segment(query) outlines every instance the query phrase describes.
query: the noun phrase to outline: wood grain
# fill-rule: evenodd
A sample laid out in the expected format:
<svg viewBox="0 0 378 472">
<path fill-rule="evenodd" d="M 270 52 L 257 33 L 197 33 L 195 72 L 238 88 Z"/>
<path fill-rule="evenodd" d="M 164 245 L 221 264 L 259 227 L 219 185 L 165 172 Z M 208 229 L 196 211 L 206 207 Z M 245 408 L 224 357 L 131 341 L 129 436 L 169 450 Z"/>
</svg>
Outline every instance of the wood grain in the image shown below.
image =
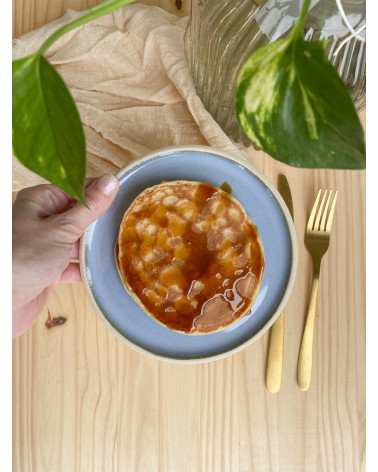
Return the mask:
<svg viewBox="0 0 378 472">
<path fill-rule="evenodd" d="M 78 11 L 82 11 L 102 2 L 102 0 L 12 0 L 13 12 L 13 38 L 16 38 L 24 34 L 64 15 L 67 9 L 72 9 Z M 190 14 L 190 0 L 143 0 L 137 3 L 158 6 L 180 17 L 187 16 Z"/>
<path fill-rule="evenodd" d="M 91 307 L 80 284 L 58 286 L 53 292 L 44 311 L 35 325 L 13 343 L 13 471 L 18 472 L 98 472 L 171 472 L 271 472 L 355 472 L 365 469 L 365 171 L 296 170 L 274 160 L 260 151 L 249 149 L 248 153 L 256 165 L 276 184 L 279 171 L 287 175 L 293 194 L 295 222 L 299 248 L 298 276 L 285 312 L 285 344 L 282 386 L 278 394 L 270 394 L 265 387 L 265 367 L 268 338 L 267 334 L 245 350 L 226 359 L 202 365 L 175 365 L 154 360 L 134 352 L 115 338 L 98 319 Z M 296 383 L 296 370 L 301 337 L 307 310 L 311 277 L 311 259 L 303 244 L 305 224 L 319 187 L 338 188 L 339 194 L 329 250 L 323 260 L 317 308 L 312 384 L 307 392 L 300 391 Z M 79 1 L 15 0 L 14 5 L 14 31 L 16 36 L 61 15 L 67 6 L 78 10 L 97 2 Z M 66 316 L 67 323 L 50 329 L 46 329 L 47 309 L 54 316 Z M 162 1 L 158 4 L 176 14 L 174 2 Z M 181 13 L 189 11 L 188 1 L 184 0 Z"/>
</svg>

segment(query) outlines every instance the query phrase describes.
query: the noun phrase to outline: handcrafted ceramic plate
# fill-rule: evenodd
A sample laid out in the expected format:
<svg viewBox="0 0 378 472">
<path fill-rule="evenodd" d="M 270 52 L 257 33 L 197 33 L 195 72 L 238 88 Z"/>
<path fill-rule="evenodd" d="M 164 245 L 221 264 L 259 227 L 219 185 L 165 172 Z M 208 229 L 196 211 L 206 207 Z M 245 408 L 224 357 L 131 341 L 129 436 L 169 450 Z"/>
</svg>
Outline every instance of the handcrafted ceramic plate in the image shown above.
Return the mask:
<svg viewBox="0 0 378 472">
<path fill-rule="evenodd" d="M 166 148 L 147 154 L 120 170 L 117 175 L 120 182 L 120 190 L 110 209 L 87 229 L 81 240 L 80 261 L 83 283 L 94 310 L 107 327 L 119 338 L 132 348 L 159 359 L 178 362 L 204 362 L 221 358 L 239 351 L 254 341 L 270 327 L 286 304 L 294 282 L 297 264 L 297 246 L 294 226 L 286 206 L 277 190 L 249 161 L 217 149 L 201 146 L 180 146 Z M 243 206 L 258 228 L 264 246 L 265 269 L 259 294 L 249 314 L 230 327 L 222 331 L 206 335 L 192 336 L 172 331 L 153 320 L 131 297 L 125 290 L 118 274 L 114 258 L 114 249 L 123 214 L 138 194 L 148 187 L 158 184 L 164 180 L 190 180 L 207 182 L 219 187 L 226 181 L 232 187 L 232 194 Z"/>
</svg>

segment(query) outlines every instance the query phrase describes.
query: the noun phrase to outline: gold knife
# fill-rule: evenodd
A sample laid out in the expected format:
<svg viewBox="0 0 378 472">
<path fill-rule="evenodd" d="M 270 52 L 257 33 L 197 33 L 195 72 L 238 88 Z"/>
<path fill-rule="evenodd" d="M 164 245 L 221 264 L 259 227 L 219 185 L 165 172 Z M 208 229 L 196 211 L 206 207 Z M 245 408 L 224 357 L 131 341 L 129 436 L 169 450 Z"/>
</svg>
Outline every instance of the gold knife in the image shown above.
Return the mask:
<svg viewBox="0 0 378 472">
<path fill-rule="evenodd" d="M 281 385 L 283 362 L 284 327 L 284 312 L 283 310 L 270 329 L 270 334 L 267 363 L 266 380 L 267 387 L 270 392 L 275 393 L 279 391 Z M 287 178 L 283 174 L 279 174 L 278 181 L 278 189 L 287 206 L 292 218 L 294 218 L 292 196 Z"/>
</svg>

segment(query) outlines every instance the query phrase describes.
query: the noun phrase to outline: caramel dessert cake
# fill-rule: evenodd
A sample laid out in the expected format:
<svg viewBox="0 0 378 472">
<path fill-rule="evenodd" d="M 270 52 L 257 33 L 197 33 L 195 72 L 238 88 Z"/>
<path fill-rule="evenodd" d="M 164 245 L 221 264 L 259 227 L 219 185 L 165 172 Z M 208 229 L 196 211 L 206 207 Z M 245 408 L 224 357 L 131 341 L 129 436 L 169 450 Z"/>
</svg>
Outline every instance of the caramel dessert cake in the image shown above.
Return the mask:
<svg viewBox="0 0 378 472">
<path fill-rule="evenodd" d="M 249 313 L 261 285 L 264 267 L 264 256 L 262 243 L 256 227 L 239 202 L 228 193 L 210 184 L 190 181 L 173 181 L 163 183 L 146 189 L 135 199 L 123 216 L 115 252 L 116 264 L 125 289 L 150 316 L 169 329 L 188 334 L 206 334 L 225 329 Z"/>
</svg>

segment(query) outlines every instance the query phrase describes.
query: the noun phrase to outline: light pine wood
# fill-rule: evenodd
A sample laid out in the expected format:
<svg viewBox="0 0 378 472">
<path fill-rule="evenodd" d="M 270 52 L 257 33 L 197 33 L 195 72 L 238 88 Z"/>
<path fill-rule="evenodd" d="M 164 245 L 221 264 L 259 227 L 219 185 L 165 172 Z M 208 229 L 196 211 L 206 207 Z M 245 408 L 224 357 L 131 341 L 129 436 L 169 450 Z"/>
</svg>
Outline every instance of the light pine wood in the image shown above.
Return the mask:
<svg viewBox="0 0 378 472">
<path fill-rule="evenodd" d="M 102 0 L 12 0 L 13 9 L 13 37 L 16 38 L 28 32 L 60 17 L 63 16 L 67 9 L 71 9 L 77 11 L 82 11 L 102 2 Z M 158 6 L 180 17 L 190 15 L 190 0 L 144 0 L 137 3 Z"/>
<path fill-rule="evenodd" d="M 340 472 L 365 471 L 365 171 L 306 170 L 291 168 L 249 148 L 250 157 L 274 184 L 280 171 L 287 176 L 293 195 L 295 220 L 299 249 L 298 274 L 291 297 L 285 309 L 285 327 L 283 377 L 280 391 L 274 395 L 267 391 L 265 382 L 268 333 L 244 351 L 226 359 L 202 365 L 175 365 L 154 360 L 137 353 L 125 346 L 108 331 L 95 315 L 80 284 L 58 286 L 53 292 L 37 323 L 25 334 L 13 342 L 13 472 L 20 472 L 231 472 Z M 311 286 L 311 259 L 303 244 L 305 225 L 319 187 L 339 189 L 339 193 L 329 249 L 322 262 L 317 308 L 312 381 L 308 392 L 300 391 L 296 382 L 297 362 Z M 14 32 L 16 36 L 60 16 L 67 7 L 79 10 L 97 2 L 81 1 L 14 0 Z M 67 316 L 67 323 L 50 329 L 45 328 L 48 310 L 54 316 Z M 161 0 L 158 4 L 173 13 L 178 13 L 174 1 Z M 188 0 L 184 0 L 180 14 L 189 12 Z"/>
</svg>

